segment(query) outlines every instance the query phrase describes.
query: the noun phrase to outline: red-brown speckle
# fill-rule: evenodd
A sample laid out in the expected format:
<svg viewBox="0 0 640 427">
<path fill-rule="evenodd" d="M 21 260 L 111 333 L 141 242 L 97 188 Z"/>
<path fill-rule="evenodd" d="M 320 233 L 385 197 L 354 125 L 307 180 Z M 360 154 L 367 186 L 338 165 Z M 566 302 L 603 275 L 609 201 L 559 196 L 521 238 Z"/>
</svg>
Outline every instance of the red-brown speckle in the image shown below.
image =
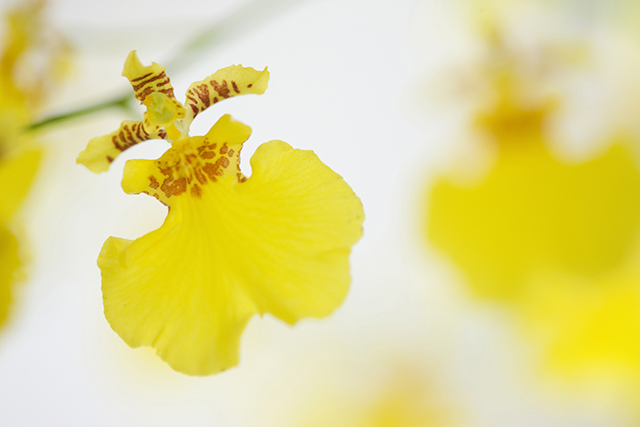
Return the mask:
<svg viewBox="0 0 640 427">
<path fill-rule="evenodd" d="M 192 186 L 190 191 L 192 196 L 197 198 L 201 198 L 202 189 L 196 184 L 195 184 Z"/>
<path fill-rule="evenodd" d="M 210 83 L 211 85 L 218 94 L 223 98 L 228 98 L 230 95 L 230 91 L 228 87 L 228 84 L 226 80 L 222 80 L 222 83 L 220 84 L 215 80 L 211 80 Z"/>
<path fill-rule="evenodd" d="M 162 185 L 161 189 L 165 194 L 168 199 L 172 196 L 177 196 L 185 192 L 187 188 L 187 181 L 185 176 L 174 181 L 170 179 L 165 180 Z"/>
</svg>

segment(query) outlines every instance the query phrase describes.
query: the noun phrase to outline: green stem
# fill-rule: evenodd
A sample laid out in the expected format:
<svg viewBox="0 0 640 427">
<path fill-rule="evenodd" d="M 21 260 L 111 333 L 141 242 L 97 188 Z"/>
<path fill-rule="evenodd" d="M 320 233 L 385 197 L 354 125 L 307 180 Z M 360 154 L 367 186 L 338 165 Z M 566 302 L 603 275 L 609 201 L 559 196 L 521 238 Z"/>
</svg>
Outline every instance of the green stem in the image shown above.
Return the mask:
<svg viewBox="0 0 640 427">
<path fill-rule="evenodd" d="M 119 108 L 125 110 L 129 109 L 129 103 L 133 96 L 128 94 L 111 100 L 101 102 L 85 107 L 65 113 L 49 117 L 33 123 L 27 127 L 27 131 L 34 131 L 53 124 L 70 119 L 77 118 L 97 112 L 113 108 Z"/>
</svg>

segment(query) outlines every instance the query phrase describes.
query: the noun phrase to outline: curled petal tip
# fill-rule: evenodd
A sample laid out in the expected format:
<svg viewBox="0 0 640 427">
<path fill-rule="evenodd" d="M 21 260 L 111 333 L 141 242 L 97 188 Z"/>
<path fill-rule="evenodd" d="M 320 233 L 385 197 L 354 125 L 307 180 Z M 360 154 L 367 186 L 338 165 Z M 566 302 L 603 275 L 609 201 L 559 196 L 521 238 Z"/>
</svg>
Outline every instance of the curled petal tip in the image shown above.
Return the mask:
<svg viewBox="0 0 640 427">
<path fill-rule="evenodd" d="M 136 50 L 132 50 L 127 57 L 123 70 L 122 75 L 129 79 L 133 78 L 141 72 L 145 67 L 141 62 L 137 54 Z"/>
</svg>

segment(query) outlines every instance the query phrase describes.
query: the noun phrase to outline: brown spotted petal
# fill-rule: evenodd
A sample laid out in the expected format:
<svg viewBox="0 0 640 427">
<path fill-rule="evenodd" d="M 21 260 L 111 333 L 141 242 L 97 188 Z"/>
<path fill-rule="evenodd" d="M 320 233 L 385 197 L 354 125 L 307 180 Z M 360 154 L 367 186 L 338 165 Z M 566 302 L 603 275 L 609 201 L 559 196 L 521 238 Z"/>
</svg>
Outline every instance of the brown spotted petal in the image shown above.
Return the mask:
<svg viewBox="0 0 640 427">
<path fill-rule="evenodd" d="M 186 95 L 185 107 L 187 111 L 187 117 L 185 121 L 189 122 L 208 107 L 224 99 L 239 95 L 252 94 L 263 94 L 267 87 L 269 78 L 269 73 L 266 67 L 263 71 L 258 71 L 252 68 L 239 65 L 235 65 L 220 70 L 201 81 L 193 83 L 187 90 Z"/>
</svg>

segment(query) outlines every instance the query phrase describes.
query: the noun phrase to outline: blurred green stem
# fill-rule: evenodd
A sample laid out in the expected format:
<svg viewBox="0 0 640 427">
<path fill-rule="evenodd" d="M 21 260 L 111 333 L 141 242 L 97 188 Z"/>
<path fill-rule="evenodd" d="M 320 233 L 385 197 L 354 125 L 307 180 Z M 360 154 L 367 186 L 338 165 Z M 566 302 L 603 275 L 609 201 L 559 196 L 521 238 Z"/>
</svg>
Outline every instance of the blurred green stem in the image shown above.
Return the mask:
<svg viewBox="0 0 640 427">
<path fill-rule="evenodd" d="M 204 50 L 222 42 L 227 42 L 239 34 L 244 34 L 284 12 L 292 6 L 301 4 L 303 0 L 252 0 L 240 8 L 222 21 L 201 33 L 189 41 L 168 63 L 166 68 L 170 74 L 178 72 L 187 65 L 191 64 L 201 56 Z M 47 118 L 33 123 L 27 127 L 27 131 L 34 131 L 64 121 L 80 117 L 113 108 L 120 109 L 126 111 L 130 109 L 133 98 L 133 93 L 128 93 L 107 101 L 101 102 Z"/>
<path fill-rule="evenodd" d="M 125 110 L 129 110 L 129 101 L 133 97 L 128 94 L 108 101 L 105 101 L 65 113 L 49 117 L 33 123 L 27 127 L 27 131 L 35 131 L 47 126 L 55 124 L 59 122 L 80 117 L 112 108 L 119 108 Z"/>
</svg>

